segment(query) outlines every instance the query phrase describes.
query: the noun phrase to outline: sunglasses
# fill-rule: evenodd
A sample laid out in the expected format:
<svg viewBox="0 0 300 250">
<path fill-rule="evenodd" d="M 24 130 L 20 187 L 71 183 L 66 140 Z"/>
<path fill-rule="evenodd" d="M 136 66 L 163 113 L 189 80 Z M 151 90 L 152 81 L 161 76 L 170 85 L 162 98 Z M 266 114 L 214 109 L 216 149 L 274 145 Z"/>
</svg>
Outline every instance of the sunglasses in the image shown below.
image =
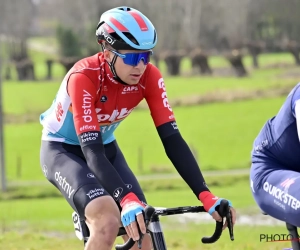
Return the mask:
<svg viewBox="0 0 300 250">
<path fill-rule="evenodd" d="M 122 58 L 125 64 L 133 66 L 137 66 L 142 59 L 145 65 L 147 65 L 150 61 L 150 57 L 153 53 L 153 51 L 152 50 L 144 52 L 132 53 L 126 53 L 122 54 L 114 50 L 107 49 L 110 51 L 121 58 Z"/>
</svg>

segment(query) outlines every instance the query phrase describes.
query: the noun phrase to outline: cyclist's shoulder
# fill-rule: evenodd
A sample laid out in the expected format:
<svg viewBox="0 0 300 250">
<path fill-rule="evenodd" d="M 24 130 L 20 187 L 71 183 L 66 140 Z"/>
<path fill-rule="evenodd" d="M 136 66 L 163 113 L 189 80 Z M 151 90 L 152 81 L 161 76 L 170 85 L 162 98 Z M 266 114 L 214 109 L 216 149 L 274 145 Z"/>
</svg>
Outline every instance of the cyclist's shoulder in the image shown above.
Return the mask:
<svg viewBox="0 0 300 250">
<path fill-rule="evenodd" d="M 104 62 L 104 61 L 102 57 L 102 53 L 97 53 L 97 54 L 87 57 L 81 59 L 76 62 L 66 76 L 68 79 L 72 75 L 73 80 L 74 79 L 78 78 L 77 77 L 82 79 L 83 78 L 79 76 L 84 74 L 86 79 L 90 79 L 93 83 L 97 85 L 99 82 L 100 77 L 101 73 L 101 68 L 103 68 Z"/>
<path fill-rule="evenodd" d="M 100 68 L 104 62 L 102 52 L 101 52 L 91 56 L 83 58 L 79 60 L 75 63 L 73 67 L 73 71 L 94 71 L 100 70 Z"/>
</svg>

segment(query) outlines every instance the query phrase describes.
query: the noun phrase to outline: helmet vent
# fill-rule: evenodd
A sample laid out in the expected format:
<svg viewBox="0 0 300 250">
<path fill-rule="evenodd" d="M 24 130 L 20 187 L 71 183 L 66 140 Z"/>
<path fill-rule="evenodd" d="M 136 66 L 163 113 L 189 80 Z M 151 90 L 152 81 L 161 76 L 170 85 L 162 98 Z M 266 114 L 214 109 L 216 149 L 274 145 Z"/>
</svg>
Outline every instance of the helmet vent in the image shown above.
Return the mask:
<svg viewBox="0 0 300 250">
<path fill-rule="evenodd" d="M 121 7 L 117 9 L 125 11 L 130 11 L 132 9 L 129 7 Z"/>
<path fill-rule="evenodd" d="M 124 42 L 123 41 L 123 39 L 115 32 L 111 33 L 110 32 L 110 36 L 111 36 L 117 40 L 118 41 Z"/>
<path fill-rule="evenodd" d="M 128 32 L 123 32 L 122 34 L 126 36 L 129 40 L 133 42 L 134 44 L 139 45 L 139 44 L 135 38 L 134 39 L 133 35 Z M 110 32 L 110 36 L 111 36 L 117 40 L 118 41 L 125 43 L 125 41 L 115 32 L 111 33 Z"/>
<path fill-rule="evenodd" d="M 128 32 L 123 32 L 123 33 L 128 39 L 134 43 L 134 44 L 139 45 L 139 44 L 135 38 L 134 39 L 133 35 Z"/>
</svg>

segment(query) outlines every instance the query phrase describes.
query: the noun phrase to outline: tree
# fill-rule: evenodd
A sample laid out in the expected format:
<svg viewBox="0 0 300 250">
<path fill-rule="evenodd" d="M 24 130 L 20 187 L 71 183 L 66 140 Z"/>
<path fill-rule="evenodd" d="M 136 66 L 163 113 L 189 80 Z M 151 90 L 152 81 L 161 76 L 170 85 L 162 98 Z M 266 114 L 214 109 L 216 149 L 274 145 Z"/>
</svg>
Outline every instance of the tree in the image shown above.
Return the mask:
<svg viewBox="0 0 300 250">
<path fill-rule="evenodd" d="M 15 64 L 17 71 L 19 80 L 34 79 L 34 66 L 28 55 L 27 42 L 30 33 L 35 12 L 35 7 L 33 1 L 29 0 L 14 0 L 6 1 L 2 0 L 1 3 L 0 14 L 1 18 L 0 27 L 0 33 L 5 44 L 7 53 L 4 56 L 6 60 L 11 60 Z"/>
</svg>

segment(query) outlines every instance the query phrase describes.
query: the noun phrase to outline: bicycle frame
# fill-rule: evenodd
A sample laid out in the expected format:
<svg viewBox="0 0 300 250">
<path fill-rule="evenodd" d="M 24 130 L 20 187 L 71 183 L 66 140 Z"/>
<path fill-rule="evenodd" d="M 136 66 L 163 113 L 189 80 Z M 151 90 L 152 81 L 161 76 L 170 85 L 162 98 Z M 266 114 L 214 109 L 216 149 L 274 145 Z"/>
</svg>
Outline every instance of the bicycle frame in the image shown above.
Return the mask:
<svg viewBox="0 0 300 250">
<path fill-rule="evenodd" d="M 167 249 L 165 241 L 163 232 L 160 225 L 159 216 L 155 213 L 162 210 L 156 210 L 155 208 L 148 206 L 145 210 L 145 218 L 147 230 L 147 233 L 149 233 L 152 241 L 152 245 L 154 250 L 165 250 Z M 118 245 L 114 248 L 117 250 L 129 250 L 135 243 L 136 242 L 131 239 L 129 239 L 125 244 L 121 245 Z M 138 243 L 138 247 L 141 248 L 142 241 L 142 237 L 137 243 Z M 141 234 L 139 236 L 143 237 Z M 176 208 L 179 209 L 181 208 Z"/>
<path fill-rule="evenodd" d="M 160 223 L 159 216 L 166 216 L 179 214 L 192 213 L 206 212 L 203 206 L 192 206 L 169 208 L 155 208 L 151 206 L 147 206 L 144 211 L 144 215 L 147 231 L 150 235 L 152 241 L 152 245 L 154 250 L 167 250 L 167 248 L 163 232 Z M 79 219 L 79 217 L 76 212 L 73 212 L 73 221 L 76 235 L 80 240 L 84 240 L 84 246 L 88 240 L 89 236 L 89 231 L 84 221 Z M 219 206 L 217 210 L 222 218 L 226 217 L 228 223 L 228 227 L 231 240 L 234 240 L 232 223 L 230 209 L 229 211 L 228 201 L 223 200 Z M 216 242 L 220 237 L 222 233 L 223 218 L 221 222 L 216 222 L 216 225 L 214 233 L 211 237 L 202 237 L 202 243 L 207 244 Z M 125 244 L 121 245 L 116 245 L 115 250 L 128 250 L 133 247 L 136 242 L 130 238 Z M 119 230 L 118 236 L 121 236 L 127 234 L 123 226 Z M 139 248 L 141 247 L 143 237 L 142 233 L 140 239 L 137 243 Z"/>
<path fill-rule="evenodd" d="M 286 223 L 286 227 L 289 232 L 290 235 L 292 235 L 292 241 L 291 243 L 292 247 L 293 250 L 300 250 L 300 244 L 299 240 L 296 241 L 294 240 L 293 239 L 299 239 L 299 237 L 297 227 L 294 226 L 288 223 Z"/>
</svg>

